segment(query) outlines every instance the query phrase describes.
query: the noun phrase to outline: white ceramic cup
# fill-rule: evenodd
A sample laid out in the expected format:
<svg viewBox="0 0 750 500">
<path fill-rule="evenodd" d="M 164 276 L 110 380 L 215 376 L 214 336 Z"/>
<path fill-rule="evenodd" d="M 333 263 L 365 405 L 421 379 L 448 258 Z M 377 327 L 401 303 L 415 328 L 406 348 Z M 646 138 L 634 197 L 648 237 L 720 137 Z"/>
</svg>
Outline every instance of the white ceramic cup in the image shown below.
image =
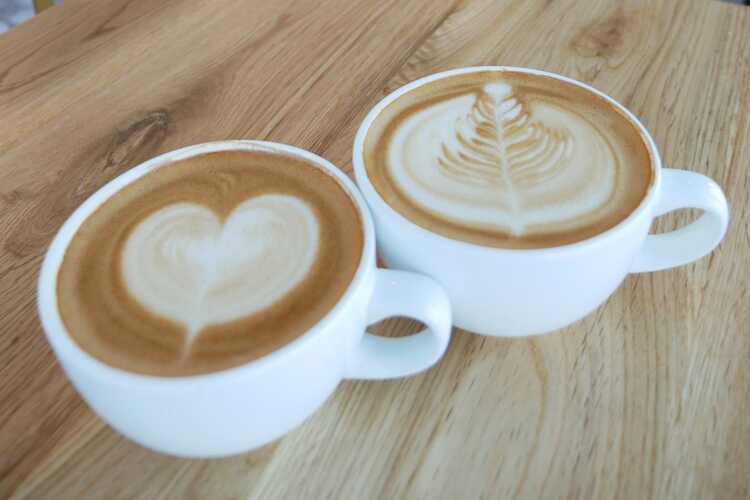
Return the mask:
<svg viewBox="0 0 750 500">
<path fill-rule="evenodd" d="M 559 75 L 532 69 L 490 66 L 458 69 L 431 75 L 403 86 L 381 100 L 367 115 L 354 138 L 353 161 L 356 181 L 371 209 L 375 222 L 379 251 L 385 263 L 390 267 L 418 272 L 431 276 L 444 286 L 451 298 L 455 326 L 480 334 L 498 336 L 526 336 L 544 333 L 564 327 L 590 313 L 612 294 L 628 273 L 661 270 L 689 263 L 711 252 L 723 238 L 728 224 L 728 206 L 723 192 L 713 180 L 693 172 L 662 168 L 659 154 L 652 138 L 635 116 L 610 97 L 587 85 Z M 551 248 L 524 250 L 490 248 L 445 237 L 418 226 L 391 208 L 375 190 L 366 172 L 363 157 L 363 145 L 370 125 L 384 108 L 410 90 L 439 79 L 472 72 L 504 70 L 522 72 L 554 78 L 576 85 L 604 98 L 623 113 L 638 128 L 652 158 L 653 182 L 641 203 L 627 218 L 613 228 L 580 242 Z M 648 235 L 653 218 L 676 209 L 693 207 L 705 210 L 700 218 L 684 227 L 666 234 Z"/>
<path fill-rule="evenodd" d="M 38 289 L 38 308 L 44 331 L 65 372 L 82 397 L 101 418 L 128 438 L 156 451 L 187 457 L 212 457 L 233 454 L 259 447 L 285 434 L 314 412 L 329 396 L 343 379 L 382 379 L 408 376 L 428 368 L 440 359 L 449 341 L 451 325 L 450 305 L 444 290 L 432 279 L 409 272 L 376 269 L 373 223 L 365 204 L 351 181 L 329 162 L 309 152 L 285 145 L 257 141 L 228 141 L 198 145 L 163 154 L 128 171 L 103 187 L 82 204 L 63 225 L 53 240 L 42 265 Z M 59 315 L 56 294 L 57 275 L 66 248 L 80 225 L 95 209 L 127 184 L 166 164 L 203 153 L 224 150 L 261 150 L 293 155 L 309 161 L 332 174 L 350 194 L 360 212 L 364 233 L 364 246 L 359 264 L 351 283 L 340 300 L 319 323 L 290 343 L 263 357 L 238 367 L 203 375 L 180 377 L 158 377 L 135 374 L 108 366 L 81 349 L 70 336 Z M 389 316 L 405 316 L 421 320 L 429 328 L 421 333 L 404 338 L 384 338 L 365 333 L 366 326 Z"/>
</svg>

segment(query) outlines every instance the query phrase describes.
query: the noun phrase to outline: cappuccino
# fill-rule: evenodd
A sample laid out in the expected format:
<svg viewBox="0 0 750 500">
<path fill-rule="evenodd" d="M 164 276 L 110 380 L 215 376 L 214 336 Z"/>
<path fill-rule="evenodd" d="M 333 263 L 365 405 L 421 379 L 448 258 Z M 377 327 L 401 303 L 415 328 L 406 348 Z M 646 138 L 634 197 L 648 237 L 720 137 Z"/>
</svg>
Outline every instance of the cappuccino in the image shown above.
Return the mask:
<svg viewBox="0 0 750 500">
<path fill-rule="evenodd" d="M 515 249 L 547 248 L 578 242 L 608 230 L 629 216 L 643 200 L 654 177 L 649 152 L 638 129 L 613 104 L 579 86 L 551 77 L 524 72 L 502 71 L 483 71 L 449 76 L 423 84 L 398 97 L 378 114 L 367 131 L 362 152 L 366 172 L 377 192 L 394 210 L 421 227 L 447 237 L 485 246 Z"/>
<path fill-rule="evenodd" d="M 236 366 L 275 351 L 307 331 L 332 309 L 351 283 L 363 251 L 363 226 L 356 204 L 336 179 L 312 163 L 288 154 L 262 150 L 212 152 L 160 166 L 119 190 L 84 221 L 68 247 L 58 274 L 57 293 L 60 315 L 70 335 L 79 346 L 104 363 L 127 371 L 160 376 L 182 376 L 211 372 Z"/>
</svg>

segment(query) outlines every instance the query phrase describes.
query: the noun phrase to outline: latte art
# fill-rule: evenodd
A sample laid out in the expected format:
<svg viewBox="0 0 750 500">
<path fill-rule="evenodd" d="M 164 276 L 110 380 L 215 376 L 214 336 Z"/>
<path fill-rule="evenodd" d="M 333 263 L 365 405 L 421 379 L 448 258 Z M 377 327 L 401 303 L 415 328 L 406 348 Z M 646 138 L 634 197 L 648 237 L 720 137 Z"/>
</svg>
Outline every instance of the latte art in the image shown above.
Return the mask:
<svg viewBox="0 0 750 500">
<path fill-rule="evenodd" d="M 121 262 L 122 276 L 131 295 L 153 313 L 170 319 L 186 327 L 186 351 L 204 326 L 223 323 L 249 316 L 273 304 L 301 282 L 314 262 L 319 245 L 318 224 L 313 212 L 299 199 L 282 195 L 265 195 L 242 202 L 223 224 L 212 211 L 196 204 L 180 203 L 165 207 L 149 216 L 134 229 L 124 245 Z"/>
<path fill-rule="evenodd" d="M 340 182 L 318 166 L 295 156 L 263 149 L 226 151 L 203 154 L 160 166 L 119 190 L 84 221 L 67 248 L 57 279 L 58 310 L 67 330 L 79 346 L 104 363 L 127 371 L 163 376 L 179 376 L 205 373 L 237 366 L 277 350 L 311 329 L 338 303 L 352 281 L 363 253 L 364 231 L 356 205 Z"/>
<path fill-rule="evenodd" d="M 577 241 L 610 227 L 632 210 L 644 195 L 650 179 L 649 157 L 635 129 L 609 106 L 579 88 L 549 79 L 506 72 L 490 72 L 459 75 L 427 84 L 401 96 L 381 112 L 372 125 L 365 141 L 364 162 L 375 188 L 391 206 L 419 224 L 452 237 L 498 246 L 529 248 Z"/>
</svg>

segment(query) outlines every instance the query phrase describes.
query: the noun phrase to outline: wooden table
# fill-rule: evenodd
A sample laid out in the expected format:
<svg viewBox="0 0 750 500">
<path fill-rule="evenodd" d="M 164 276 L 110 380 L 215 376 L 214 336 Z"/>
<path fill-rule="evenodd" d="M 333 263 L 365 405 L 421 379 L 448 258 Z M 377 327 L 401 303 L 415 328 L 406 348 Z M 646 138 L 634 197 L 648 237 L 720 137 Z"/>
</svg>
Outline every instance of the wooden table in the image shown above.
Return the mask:
<svg viewBox="0 0 750 500">
<path fill-rule="evenodd" d="M 750 8 L 709 0 L 557 0 L 435 0 L 237 1 L 67 0 L 0 38 L 0 494 L 0 498 L 357 498 L 750 498 L 750 200 Z M 563 331 L 526 341 L 482 338 L 458 330 L 442 364 L 423 375 L 394 382 L 348 382 L 300 429 L 255 453 L 214 461 L 181 460 L 154 454 L 120 437 L 93 415 L 67 381 L 44 340 L 35 311 L 35 281 L 47 243 L 70 212 L 103 183 L 151 156 L 190 144 L 226 138 L 259 138 L 295 144 L 327 157 L 350 174 L 353 134 L 366 112 L 384 94 L 410 80 L 442 69 L 481 64 L 523 65 L 561 72 L 605 90 L 633 110 L 653 133 L 667 164 L 708 174 L 724 187 L 732 207 L 732 222 L 725 242 L 707 259 L 673 271 L 631 276 L 609 302 L 584 320 Z M 390 334 L 415 330 L 410 321 L 392 319 L 379 329 Z M 686 212 L 659 220 L 663 230 L 688 221 L 693 214 Z"/>
</svg>

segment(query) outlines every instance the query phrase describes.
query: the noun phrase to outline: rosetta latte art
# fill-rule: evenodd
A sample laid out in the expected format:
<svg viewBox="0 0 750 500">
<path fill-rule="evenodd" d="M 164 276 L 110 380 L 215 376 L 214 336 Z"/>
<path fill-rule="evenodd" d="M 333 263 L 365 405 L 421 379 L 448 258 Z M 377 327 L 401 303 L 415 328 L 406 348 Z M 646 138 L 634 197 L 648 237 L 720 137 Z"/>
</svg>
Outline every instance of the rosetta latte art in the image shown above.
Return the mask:
<svg viewBox="0 0 750 500">
<path fill-rule="evenodd" d="M 441 100 L 414 113 L 397 125 L 387 153 L 389 174 L 402 193 L 427 212 L 462 225 L 503 231 L 519 237 L 561 224 L 595 212 L 608 202 L 615 188 L 618 162 L 602 133 L 580 113 L 539 98 L 527 100 L 514 94 L 514 87 L 502 82 L 486 83 L 476 91 Z"/>
<path fill-rule="evenodd" d="M 204 326 L 227 322 L 248 316 L 272 304 L 283 297 L 304 279 L 316 258 L 319 242 L 319 229 L 315 215 L 305 203 L 291 196 L 269 194 L 250 199 L 237 206 L 222 224 L 215 213 L 201 205 L 192 203 L 177 203 L 158 210 L 138 224 L 129 236 L 124 246 L 121 263 L 121 272 L 129 293 L 151 312 L 186 326 L 186 352 Z"/>
</svg>

